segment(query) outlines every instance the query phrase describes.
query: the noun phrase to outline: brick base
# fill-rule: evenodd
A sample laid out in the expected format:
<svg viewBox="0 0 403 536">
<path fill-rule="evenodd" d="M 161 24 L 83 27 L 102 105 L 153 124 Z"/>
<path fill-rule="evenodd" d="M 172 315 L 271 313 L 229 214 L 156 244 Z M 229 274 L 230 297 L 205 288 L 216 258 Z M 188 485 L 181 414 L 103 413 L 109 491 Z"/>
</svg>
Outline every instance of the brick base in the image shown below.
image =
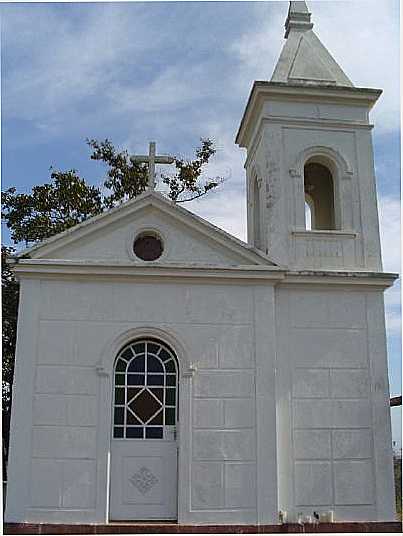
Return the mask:
<svg viewBox="0 0 403 536">
<path fill-rule="evenodd" d="M 5 523 L 3 529 L 5 534 L 129 534 L 203 534 L 207 533 L 226 534 L 269 534 L 310 533 L 402 533 L 402 522 L 350 522 L 307 524 L 301 525 L 297 524 L 269 525 L 182 525 L 175 523 L 156 523 L 121 523 L 99 524 L 77 524 Z"/>
</svg>

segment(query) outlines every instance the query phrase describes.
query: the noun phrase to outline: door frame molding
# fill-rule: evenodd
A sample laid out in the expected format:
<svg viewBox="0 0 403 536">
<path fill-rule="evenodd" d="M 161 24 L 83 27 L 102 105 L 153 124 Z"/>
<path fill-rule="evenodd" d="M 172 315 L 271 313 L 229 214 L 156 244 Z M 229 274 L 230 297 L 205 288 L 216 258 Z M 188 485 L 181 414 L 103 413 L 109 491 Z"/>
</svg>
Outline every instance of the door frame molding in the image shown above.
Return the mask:
<svg viewBox="0 0 403 536">
<path fill-rule="evenodd" d="M 109 523 L 110 481 L 110 463 L 112 432 L 112 409 L 113 373 L 115 360 L 122 347 L 135 339 L 148 337 L 158 339 L 169 346 L 176 355 L 178 366 L 178 394 L 179 398 L 177 432 L 178 461 L 177 504 L 177 519 L 179 524 L 185 522 L 189 519 L 190 507 L 191 424 L 191 402 L 192 380 L 196 369 L 189 360 L 189 352 L 180 336 L 169 326 L 156 326 L 144 325 L 129 329 L 121 333 L 105 345 L 96 366 L 96 371 L 99 376 L 97 398 L 98 402 L 97 435 L 97 494 L 96 509 L 100 518 L 105 522 Z"/>
</svg>

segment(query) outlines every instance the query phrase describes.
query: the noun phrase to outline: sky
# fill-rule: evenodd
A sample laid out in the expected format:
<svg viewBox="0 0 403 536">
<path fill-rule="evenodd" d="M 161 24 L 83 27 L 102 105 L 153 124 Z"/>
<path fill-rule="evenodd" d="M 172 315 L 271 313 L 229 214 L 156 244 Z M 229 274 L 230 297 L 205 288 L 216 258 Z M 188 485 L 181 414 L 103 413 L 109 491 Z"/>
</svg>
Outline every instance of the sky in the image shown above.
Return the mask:
<svg viewBox="0 0 403 536">
<path fill-rule="evenodd" d="M 262 2 L 165 2 L 1 4 L 2 36 L 2 189 L 15 185 L 20 193 L 48 181 L 50 165 L 59 170 L 75 169 L 91 183 L 100 185 L 105 171 L 101 164 L 90 160 L 85 138 L 109 139 L 120 148 L 144 155 L 150 140 L 156 140 L 158 153 L 191 157 L 201 137 L 211 137 L 219 150 L 207 171 L 210 176 L 223 176 L 226 180 L 220 189 L 186 207 L 241 239 L 246 240 L 246 213 L 244 161 L 245 151 L 237 147 L 234 140 L 253 80 L 269 80 L 282 47 L 288 1 Z M 308 1 L 316 33 L 356 86 L 381 88 L 385 91 L 370 116 L 375 128 L 373 132 L 384 271 L 400 272 L 400 112 L 399 87 L 399 0 L 368 0 L 332 1 Z M 401 326 L 400 283 L 385 293 L 390 386 L 392 394 L 401 394 Z M 392 409 L 393 438 L 401 446 L 401 409 Z"/>
</svg>

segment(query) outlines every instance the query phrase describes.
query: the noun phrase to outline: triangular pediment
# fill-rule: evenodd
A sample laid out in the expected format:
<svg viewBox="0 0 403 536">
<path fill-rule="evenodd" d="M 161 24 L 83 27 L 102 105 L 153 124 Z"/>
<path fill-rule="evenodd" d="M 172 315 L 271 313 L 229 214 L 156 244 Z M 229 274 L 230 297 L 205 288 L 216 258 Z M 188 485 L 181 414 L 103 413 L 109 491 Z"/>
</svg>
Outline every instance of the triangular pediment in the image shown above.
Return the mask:
<svg viewBox="0 0 403 536">
<path fill-rule="evenodd" d="M 176 205 L 157 192 L 146 192 L 137 198 L 105 213 L 92 218 L 21 253 L 19 257 L 28 257 L 34 259 L 48 259 L 94 263 L 105 262 L 117 264 L 130 262 L 144 264 L 133 252 L 133 244 L 136 237 L 145 230 L 156 232 L 162 239 L 164 247 L 163 255 L 154 263 L 193 266 L 244 266 L 263 265 L 267 267 L 276 266 L 266 255 L 225 232 L 180 206 Z"/>
</svg>

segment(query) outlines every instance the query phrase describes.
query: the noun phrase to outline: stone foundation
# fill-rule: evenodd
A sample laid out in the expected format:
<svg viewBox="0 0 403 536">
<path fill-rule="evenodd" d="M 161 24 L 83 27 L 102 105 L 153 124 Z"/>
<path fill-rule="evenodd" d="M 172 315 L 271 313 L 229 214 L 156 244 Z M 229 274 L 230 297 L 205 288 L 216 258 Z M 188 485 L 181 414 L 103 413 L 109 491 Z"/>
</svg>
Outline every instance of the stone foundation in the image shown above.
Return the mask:
<svg viewBox="0 0 403 536">
<path fill-rule="evenodd" d="M 170 523 L 157 523 L 124 523 L 102 524 L 40 524 L 6 523 L 4 527 L 4 534 L 164 534 L 203 534 L 207 533 L 228 534 L 264 534 L 313 533 L 402 533 L 402 522 L 351 522 L 308 524 L 301 525 L 297 524 L 267 525 L 181 525 L 174 522 Z"/>
</svg>

